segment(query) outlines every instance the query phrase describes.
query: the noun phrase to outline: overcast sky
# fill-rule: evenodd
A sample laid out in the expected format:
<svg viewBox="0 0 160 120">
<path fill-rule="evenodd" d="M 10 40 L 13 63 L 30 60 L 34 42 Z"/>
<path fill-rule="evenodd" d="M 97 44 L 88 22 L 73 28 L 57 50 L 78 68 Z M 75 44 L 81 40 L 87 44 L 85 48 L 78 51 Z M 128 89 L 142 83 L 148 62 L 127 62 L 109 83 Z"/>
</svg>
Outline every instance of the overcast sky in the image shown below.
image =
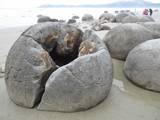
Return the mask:
<svg viewBox="0 0 160 120">
<path fill-rule="evenodd" d="M 74 5 L 83 4 L 97 4 L 110 3 L 118 1 L 123 1 L 121 0 L 0 0 L 0 8 L 28 8 L 37 7 L 44 4 L 70 4 Z M 156 3 L 160 3 L 160 0 L 145 0 L 148 1 Z M 122 0 L 125 1 L 129 1 L 127 0 Z M 138 1 L 140 0 L 136 0 Z"/>
</svg>

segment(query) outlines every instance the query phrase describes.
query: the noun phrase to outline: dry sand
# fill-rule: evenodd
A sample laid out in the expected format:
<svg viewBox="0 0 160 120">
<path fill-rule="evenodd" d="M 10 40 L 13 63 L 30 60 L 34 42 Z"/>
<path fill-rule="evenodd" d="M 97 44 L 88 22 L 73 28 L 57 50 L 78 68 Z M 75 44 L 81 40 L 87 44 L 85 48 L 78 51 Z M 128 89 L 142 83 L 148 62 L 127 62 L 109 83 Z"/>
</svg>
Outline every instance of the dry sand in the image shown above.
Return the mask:
<svg viewBox="0 0 160 120">
<path fill-rule="evenodd" d="M 113 59 L 114 67 L 114 79 L 112 88 L 110 93 L 106 100 L 97 106 L 89 110 L 83 112 L 69 113 L 48 112 L 42 111 L 38 111 L 35 109 L 28 109 L 20 107 L 16 105 L 9 99 L 5 85 L 4 77 L 0 78 L 0 108 L 1 106 L 0 113 L 0 120 L 160 120 L 160 93 L 156 93 L 149 91 L 143 89 L 136 86 L 124 77 L 123 70 L 123 66 L 124 62 L 122 61 L 117 60 Z M 5 60 L 8 52 L 13 43 L 26 28 L 27 27 L 20 27 L 18 28 L 11 28 L 0 30 L 0 38 L 1 42 L 0 47 L 0 63 L 4 65 Z M 97 32 L 98 36 L 102 38 L 107 31 L 103 31 L 101 32 Z"/>
</svg>

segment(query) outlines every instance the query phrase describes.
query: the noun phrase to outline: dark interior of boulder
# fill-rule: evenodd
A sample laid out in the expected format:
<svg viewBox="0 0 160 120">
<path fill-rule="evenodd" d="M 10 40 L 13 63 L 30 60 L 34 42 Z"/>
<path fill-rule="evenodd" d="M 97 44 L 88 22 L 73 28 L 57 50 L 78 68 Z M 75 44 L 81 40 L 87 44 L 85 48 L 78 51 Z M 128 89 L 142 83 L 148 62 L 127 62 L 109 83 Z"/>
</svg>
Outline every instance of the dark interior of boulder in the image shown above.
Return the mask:
<svg viewBox="0 0 160 120">
<path fill-rule="evenodd" d="M 61 66 L 65 65 L 71 62 L 78 57 L 78 52 L 79 46 L 77 46 L 77 47 L 74 51 L 74 52 L 67 55 L 63 56 L 57 54 L 55 48 L 49 53 L 53 60 L 56 64 L 56 65 Z"/>
</svg>

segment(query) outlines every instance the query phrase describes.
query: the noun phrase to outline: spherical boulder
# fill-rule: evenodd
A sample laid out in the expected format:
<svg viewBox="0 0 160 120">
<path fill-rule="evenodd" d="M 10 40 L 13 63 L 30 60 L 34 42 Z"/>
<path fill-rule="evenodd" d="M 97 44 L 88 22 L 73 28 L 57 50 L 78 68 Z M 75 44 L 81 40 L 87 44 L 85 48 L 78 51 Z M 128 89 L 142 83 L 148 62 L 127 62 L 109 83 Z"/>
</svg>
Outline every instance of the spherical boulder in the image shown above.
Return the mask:
<svg viewBox="0 0 160 120">
<path fill-rule="evenodd" d="M 51 18 L 47 16 L 42 15 L 38 15 L 38 18 L 37 23 L 48 22 L 52 19 Z"/>
<path fill-rule="evenodd" d="M 84 36 L 83 37 L 83 41 L 80 46 L 79 53 L 80 51 L 79 57 L 72 62 L 58 69 L 54 72 L 52 73 L 47 82 L 45 88 L 45 93 L 44 93 L 41 101 L 38 107 L 38 109 L 43 110 L 49 110 L 56 111 L 69 112 L 85 110 L 90 108 L 96 105 L 105 99 L 109 92 L 111 87 L 113 76 L 111 58 L 106 47 L 98 37 L 90 31 L 86 31 Z"/>
<path fill-rule="evenodd" d="M 122 60 L 125 60 L 130 50 L 131 50 L 137 45 L 143 42 L 148 40 L 153 39 L 153 35 L 152 34 L 149 30 L 142 26 L 138 24 L 134 23 L 126 23 L 128 24 L 123 24 L 113 28 L 106 34 L 103 40 L 107 46 L 110 52 L 112 57 Z"/>
<path fill-rule="evenodd" d="M 115 16 L 113 14 L 109 13 L 102 13 L 104 14 L 100 15 L 99 19 L 100 21 L 104 21 L 107 20 L 109 22 L 115 22 L 116 20 Z"/>
<path fill-rule="evenodd" d="M 129 54 L 124 65 L 124 72 L 127 78 L 133 82 L 134 83 L 143 88 L 154 91 L 160 92 L 160 46 L 160 39 L 153 39 L 155 40 L 150 40 L 139 45 L 134 48 Z"/>
<path fill-rule="evenodd" d="M 139 21 L 139 18 L 137 16 L 133 15 L 129 15 L 125 17 L 122 21 L 122 23 L 135 23 Z"/>
<path fill-rule="evenodd" d="M 94 19 L 92 15 L 90 14 L 84 14 L 82 18 L 82 21 L 93 21 Z"/>
<path fill-rule="evenodd" d="M 69 19 L 67 23 L 70 24 L 76 23 L 76 20 L 74 19 Z"/>
<path fill-rule="evenodd" d="M 160 38 L 160 23 L 158 22 L 148 22 L 144 23 L 140 23 L 138 24 L 142 25 L 148 29 L 153 33 L 155 39 Z"/>
<path fill-rule="evenodd" d="M 141 16 L 137 17 L 139 18 L 138 22 L 154 22 L 154 19 L 149 16 Z"/>
<path fill-rule="evenodd" d="M 73 15 L 71 19 L 75 19 L 74 20 L 81 18 L 77 15 Z"/>
<path fill-rule="evenodd" d="M 116 22 L 119 22 L 117 23 L 122 22 L 123 19 L 129 15 L 131 15 L 129 13 L 125 12 L 120 12 L 122 13 L 118 13 L 115 17 L 116 17 Z"/>
</svg>

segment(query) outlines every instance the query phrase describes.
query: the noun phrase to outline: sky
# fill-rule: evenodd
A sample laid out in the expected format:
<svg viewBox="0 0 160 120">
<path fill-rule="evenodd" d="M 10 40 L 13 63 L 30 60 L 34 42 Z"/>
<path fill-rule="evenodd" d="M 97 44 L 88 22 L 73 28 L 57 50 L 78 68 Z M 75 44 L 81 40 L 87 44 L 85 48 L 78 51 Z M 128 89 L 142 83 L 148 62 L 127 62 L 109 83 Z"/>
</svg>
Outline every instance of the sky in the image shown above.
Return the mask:
<svg viewBox="0 0 160 120">
<path fill-rule="evenodd" d="M 0 8 L 30 8 L 37 7 L 44 4 L 63 4 L 68 5 L 68 4 L 72 5 L 85 4 L 97 4 L 110 3 L 119 1 L 123 1 L 121 0 L 0 0 Z M 160 3 L 160 0 L 145 0 L 148 1 L 155 3 Z M 130 1 L 128 0 L 122 0 L 125 1 Z M 136 0 L 138 1 L 140 0 Z"/>
</svg>

